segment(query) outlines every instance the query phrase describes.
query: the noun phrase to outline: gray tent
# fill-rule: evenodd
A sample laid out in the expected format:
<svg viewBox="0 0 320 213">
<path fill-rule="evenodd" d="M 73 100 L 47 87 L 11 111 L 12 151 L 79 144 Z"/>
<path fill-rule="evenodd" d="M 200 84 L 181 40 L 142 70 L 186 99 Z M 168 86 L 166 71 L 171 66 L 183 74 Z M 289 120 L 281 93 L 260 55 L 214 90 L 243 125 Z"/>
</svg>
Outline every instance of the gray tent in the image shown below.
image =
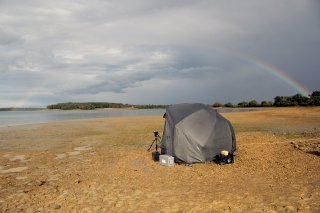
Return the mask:
<svg viewBox="0 0 320 213">
<path fill-rule="evenodd" d="M 215 110 L 203 104 L 195 103 L 188 103 L 184 104 L 168 105 L 164 117 L 166 118 L 162 140 L 161 149 L 162 154 L 168 154 L 174 157 L 176 161 L 189 162 L 195 163 L 196 162 L 203 162 L 210 161 L 223 150 L 226 150 L 233 154 L 236 149 L 236 139 L 234 130 L 230 122 L 222 116 Z"/>
</svg>

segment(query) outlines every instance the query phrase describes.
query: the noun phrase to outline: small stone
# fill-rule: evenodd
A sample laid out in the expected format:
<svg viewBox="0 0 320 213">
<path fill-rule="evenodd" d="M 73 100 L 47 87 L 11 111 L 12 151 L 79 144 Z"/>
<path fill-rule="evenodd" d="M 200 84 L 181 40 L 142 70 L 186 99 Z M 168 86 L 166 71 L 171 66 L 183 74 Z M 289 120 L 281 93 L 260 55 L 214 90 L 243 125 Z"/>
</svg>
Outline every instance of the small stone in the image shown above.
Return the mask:
<svg viewBox="0 0 320 213">
<path fill-rule="evenodd" d="M 42 181 L 37 181 L 37 185 L 40 186 L 44 185 L 46 182 L 47 181 L 40 180 Z"/>
</svg>

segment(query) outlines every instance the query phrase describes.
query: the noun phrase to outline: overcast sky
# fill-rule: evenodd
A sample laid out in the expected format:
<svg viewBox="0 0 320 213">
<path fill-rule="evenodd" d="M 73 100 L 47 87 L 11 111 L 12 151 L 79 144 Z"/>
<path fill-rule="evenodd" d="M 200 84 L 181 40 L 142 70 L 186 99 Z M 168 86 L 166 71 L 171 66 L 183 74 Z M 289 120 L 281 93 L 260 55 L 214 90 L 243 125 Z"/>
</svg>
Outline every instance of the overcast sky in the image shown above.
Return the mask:
<svg viewBox="0 0 320 213">
<path fill-rule="evenodd" d="M 198 102 L 208 104 L 216 102 L 236 104 L 243 101 L 272 101 L 276 95 L 291 96 L 298 93 L 320 90 L 320 1 L 282 0 L 257 1 L 253 0 L 232 1 L 193 0 L 163 0 L 159 1 L 141 0 L 120 0 L 116 1 L 94 0 L 89 1 L 77 0 L 59 0 L 51 1 L 29 0 L 0 0 L 0 107 L 45 107 L 50 104 L 65 102 L 116 102 L 134 104 L 168 104 Z"/>
</svg>

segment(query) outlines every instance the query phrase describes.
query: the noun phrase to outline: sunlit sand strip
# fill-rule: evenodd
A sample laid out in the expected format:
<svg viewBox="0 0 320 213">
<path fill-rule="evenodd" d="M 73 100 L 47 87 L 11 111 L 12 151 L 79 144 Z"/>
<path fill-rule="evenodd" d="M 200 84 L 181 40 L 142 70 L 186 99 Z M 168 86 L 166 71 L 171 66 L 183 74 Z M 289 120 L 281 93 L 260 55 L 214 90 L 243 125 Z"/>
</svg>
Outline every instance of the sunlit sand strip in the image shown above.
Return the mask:
<svg viewBox="0 0 320 213">
<path fill-rule="evenodd" d="M 19 176 L 21 177 L 16 177 L 17 180 L 24 180 L 28 178 L 25 176 Z"/>
<path fill-rule="evenodd" d="M 9 154 L 7 154 L 2 156 L 5 158 L 10 158 L 12 156 Z"/>
<path fill-rule="evenodd" d="M 73 151 L 75 152 L 69 152 L 67 153 L 71 156 L 72 155 L 77 155 L 82 154 L 78 151 Z"/>
<path fill-rule="evenodd" d="M 51 175 L 49 179 L 48 180 L 50 181 L 59 180 L 59 175 Z"/>
<path fill-rule="evenodd" d="M 25 155 L 17 155 L 15 156 L 11 158 L 10 157 L 10 161 L 21 160 L 22 162 L 25 158 Z"/>
<path fill-rule="evenodd" d="M 59 159 L 67 157 L 68 155 L 71 156 L 80 155 L 81 153 L 80 151 L 92 150 L 91 149 L 90 145 L 85 145 L 87 146 L 76 147 L 74 148 L 74 152 L 67 152 L 67 154 L 55 154 L 56 157 L 53 159 Z"/>
<path fill-rule="evenodd" d="M 91 149 L 90 145 L 85 145 L 87 146 L 75 147 L 74 150 L 76 151 L 80 151 L 91 150 Z"/>
<path fill-rule="evenodd" d="M 59 159 L 64 158 L 68 155 L 66 154 L 55 154 L 56 157 L 53 159 Z"/>
<path fill-rule="evenodd" d="M 1 170 L 0 173 L 8 173 L 17 172 L 21 172 L 28 168 L 29 167 L 15 167 L 17 168 L 13 168 L 5 170 Z"/>
<path fill-rule="evenodd" d="M 7 154 L 2 157 L 7 158 L 9 158 L 10 161 L 14 161 L 19 160 L 22 162 L 27 162 L 33 160 L 31 159 L 26 160 L 25 158 L 25 155 L 17 155 L 12 157 L 10 154 Z"/>
</svg>

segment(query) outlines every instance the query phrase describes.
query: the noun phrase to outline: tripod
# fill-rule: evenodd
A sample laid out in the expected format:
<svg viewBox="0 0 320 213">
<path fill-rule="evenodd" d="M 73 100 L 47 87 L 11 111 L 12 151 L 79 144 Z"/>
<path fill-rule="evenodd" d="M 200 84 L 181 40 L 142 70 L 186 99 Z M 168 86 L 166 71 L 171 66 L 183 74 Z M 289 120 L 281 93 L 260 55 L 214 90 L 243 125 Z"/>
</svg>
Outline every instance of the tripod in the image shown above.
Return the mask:
<svg viewBox="0 0 320 213">
<path fill-rule="evenodd" d="M 160 142 L 161 137 L 157 134 L 156 134 L 154 139 L 151 145 L 147 151 L 151 151 L 150 150 L 155 142 L 156 145 L 156 153 L 159 145 L 160 147 L 161 141 Z"/>
</svg>

